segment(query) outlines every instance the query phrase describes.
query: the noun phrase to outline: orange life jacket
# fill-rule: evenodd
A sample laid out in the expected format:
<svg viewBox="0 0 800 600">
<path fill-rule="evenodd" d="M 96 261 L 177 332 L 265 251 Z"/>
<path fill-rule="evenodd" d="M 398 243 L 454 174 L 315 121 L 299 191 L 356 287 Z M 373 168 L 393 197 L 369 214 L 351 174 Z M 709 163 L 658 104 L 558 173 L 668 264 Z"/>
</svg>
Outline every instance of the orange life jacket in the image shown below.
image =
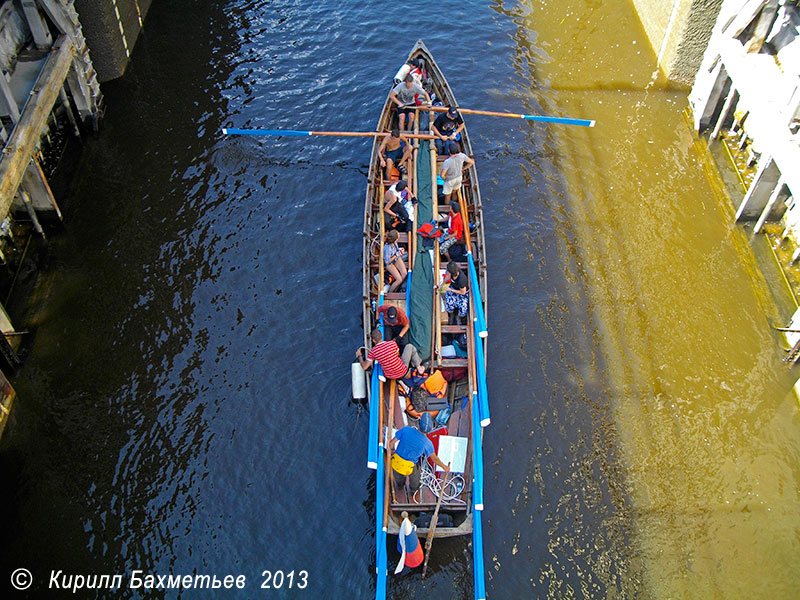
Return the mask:
<svg viewBox="0 0 800 600">
<path fill-rule="evenodd" d="M 430 396 L 437 398 L 445 398 L 447 394 L 447 382 L 440 370 L 436 370 L 429 376 L 423 384 L 423 386 L 428 392 Z"/>
</svg>

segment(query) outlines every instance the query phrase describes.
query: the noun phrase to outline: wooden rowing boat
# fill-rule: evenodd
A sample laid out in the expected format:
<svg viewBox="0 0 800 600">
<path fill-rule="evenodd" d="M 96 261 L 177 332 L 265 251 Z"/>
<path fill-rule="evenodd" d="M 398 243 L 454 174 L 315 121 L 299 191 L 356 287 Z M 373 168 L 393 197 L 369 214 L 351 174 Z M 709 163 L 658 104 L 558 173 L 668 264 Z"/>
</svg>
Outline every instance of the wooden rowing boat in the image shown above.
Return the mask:
<svg viewBox="0 0 800 600">
<path fill-rule="evenodd" d="M 383 241 L 388 225 L 384 219 L 383 202 L 385 191 L 400 176 L 396 174 L 387 180 L 378 155 L 382 137 L 376 137 L 371 154 L 363 232 L 363 318 L 365 347 L 371 347 L 370 332 L 376 325 L 376 307 L 385 304 L 402 308 L 411 320 L 410 339 L 424 359 L 430 361 L 429 373 L 434 369 L 467 373 L 463 378 L 448 385 L 448 397 L 452 412 L 447 426 L 449 435 L 467 439 L 468 447 L 464 472 L 450 477 L 455 480 L 441 504 L 440 518 L 433 537 L 449 537 L 470 534 L 473 530 L 473 444 L 480 453 L 481 435 L 474 439 L 473 411 L 477 410 L 476 401 L 479 374 L 476 370 L 476 342 L 481 345 L 485 358 L 485 339 L 474 334 L 473 322 L 476 318 L 475 296 L 470 295 L 468 323 L 448 325 L 438 291 L 434 290 L 434 282 L 441 282 L 446 265 L 437 248 L 425 250 L 416 230 L 418 225 L 449 212 L 436 180 L 444 158 L 437 156 L 433 142 L 422 137 L 413 137 L 413 154 L 406 178 L 413 193 L 418 199 L 411 231 L 400 235 L 399 243 L 407 250 L 405 256 L 411 280 L 405 292 L 384 293 Z M 438 497 L 430 488 L 423 486 L 417 494 L 395 484 L 390 464 L 392 428 L 384 440 L 384 432 L 389 424 L 396 430 L 415 422 L 405 411 L 406 406 L 400 395 L 402 386 L 392 381 L 381 381 L 370 388 L 370 410 L 379 414 L 378 445 L 382 452 L 376 459 L 385 463 L 378 472 L 384 476 L 377 484 L 384 487 L 383 506 L 377 506 L 375 511 L 383 511 L 383 528 L 390 534 L 398 534 L 404 511 L 412 521 L 418 521 L 418 535 L 426 536 L 429 528 L 421 525 L 436 508 Z M 460 199 L 471 250 L 484 316 L 486 309 L 486 252 L 481 199 L 475 165 L 464 172 Z M 432 86 L 432 94 L 445 106 L 458 106 L 445 77 L 421 39 L 409 53 L 409 59 L 423 58 Z M 442 358 L 441 350 L 451 337 L 467 334 L 467 358 Z M 396 105 L 387 97 L 377 125 L 377 132 L 388 132 L 397 122 Z M 418 109 L 419 118 L 415 120 L 415 134 L 427 134 L 436 114 L 423 108 Z M 473 152 L 466 127 L 461 133 L 460 150 L 472 158 Z M 466 275 L 468 268 L 465 262 L 459 264 Z M 454 191 L 451 199 L 459 199 Z M 426 302 L 430 314 L 425 314 Z"/>
</svg>

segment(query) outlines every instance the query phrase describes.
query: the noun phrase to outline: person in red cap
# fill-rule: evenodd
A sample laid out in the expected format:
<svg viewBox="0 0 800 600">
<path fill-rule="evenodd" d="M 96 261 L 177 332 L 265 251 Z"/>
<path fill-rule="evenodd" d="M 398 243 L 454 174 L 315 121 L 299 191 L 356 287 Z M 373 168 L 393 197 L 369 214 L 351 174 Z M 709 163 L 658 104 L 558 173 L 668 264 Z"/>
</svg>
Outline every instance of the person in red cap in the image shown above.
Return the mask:
<svg viewBox="0 0 800 600">
<path fill-rule="evenodd" d="M 406 314 L 402 308 L 386 305 L 381 305 L 377 311 L 376 318 L 380 318 L 384 314 L 385 335 L 386 341 L 395 340 L 402 351 L 408 342 L 407 336 L 410 326 L 410 322 Z"/>
</svg>

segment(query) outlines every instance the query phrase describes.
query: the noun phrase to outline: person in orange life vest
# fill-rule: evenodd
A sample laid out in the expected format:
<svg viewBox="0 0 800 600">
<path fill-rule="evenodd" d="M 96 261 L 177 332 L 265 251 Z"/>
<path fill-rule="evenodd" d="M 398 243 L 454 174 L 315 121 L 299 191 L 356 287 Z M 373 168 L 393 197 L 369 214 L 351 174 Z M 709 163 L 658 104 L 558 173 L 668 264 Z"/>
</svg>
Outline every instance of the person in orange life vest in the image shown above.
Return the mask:
<svg viewBox="0 0 800 600">
<path fill-rule="evenodd" d="M 415 83 L 412 75 L 408 74 L 403 82 L 394 87 L 390 94 L 390 101 L 395 103 L 397 106 L 399 129 L 404 131 L 406 120 L 408 123 L 408 130 L 411 130 L 413 123 L 416 111 L 405 107 L 415 105 L 418 97 L 424 96 L 427 102 L 431 102 L 430 95 L 419 85 Z"/>
<path fill-rule="evenodd" d="M 412 493 L 420 487 L 420 459 L 430 456 L 434 463 L 444 469 L 446 476 L 450 471 L 450 466 L 443 463 L 439 457 L 435 454 L 433 445 L 428 437 L 412 426 L 406 426 L 397 431 L 391 441 L 394 449 L 392 455 L 391 464 L 396 484 L 401 487 L 405 485 L 405 481 L 408 479 Z"/>
<path fill-rule="evenodd" d="M 387 341 L 395 340 L 402 351 L 408 342 L 407 336 L 410 326 L 410 322 L 406 314 L 402 308 L 387 305 L 383 305 L 377 308 L 376 319 L 383 313 L 384 317 L 385 332 Z"/>
<path fill-rule="evenodd" d="M 417 373 L 421 374 L 425 372 L 421 359 L 415 346 L 411 343 L 406 344 L 401 355 L 398 345 L 394 340 L 388 341 L 382 341 L 381 331 L 377 327 L 372 331 L 371 338 L 374 345 L 364 359 L 363 352 L 363 347 L 356 351 L 356 355 L 363 369 L 367 370 L 373 365 L 373 361 L 377 361 L 383 370 L 386 379 L 401 379 L 407 376 L 410 369 L 416 369 Z"/>
<path fill-rule="evenodd" d="M 447 229 L 444 236 L 440 240 L 440 254 L 446 256 L 449 262 L 451 258 L 449 250 L 453 245 L 465 245 L 464 234 L 464 227 L 462 217 L 460 213 L 460 204 L 456 201 L 450 201 L 450 213 L 447 219 Z M 458 255 L 462 256 L 465 252 L 459 252 Z"/>
<path fill-rule="evenodd" d="M 391 274 L 394 279 L 392 283 L 389 291 L 392 292 L 396 291 L 406 279 L 407 275 L 407 269 L 403 258 L 404 250 L 400 248 L 397 242 L 399 235 L 397 231 L 391 230 L 386 235 L 383 252 L 383 258 L 386 271 Z"/>
<path fill-rule="evenodd" d="M 410 142 L 405 136 L 401 135 L 398 129 L 393 128 L 390 135 L 385 136 L 378 150 L 378 155 L 382 167 L 385 167 L 385 176 L 387 180 L 391 180 L 392 165 L 396 166 L 401 173 L 407 169 L 404 165 L 408 162 L 412 154 L 412 147 Z"/>
</svg>

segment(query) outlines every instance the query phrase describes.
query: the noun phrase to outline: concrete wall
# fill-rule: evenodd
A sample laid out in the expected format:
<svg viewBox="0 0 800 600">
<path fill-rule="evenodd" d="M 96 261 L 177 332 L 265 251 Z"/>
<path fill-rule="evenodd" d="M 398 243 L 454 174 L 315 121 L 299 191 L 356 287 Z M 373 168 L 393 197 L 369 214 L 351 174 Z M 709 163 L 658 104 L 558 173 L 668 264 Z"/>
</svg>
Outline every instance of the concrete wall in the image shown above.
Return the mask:
<svg viewBox="0 0 800 600">
<path fill-rule="evenodd" d="M 130 56 L 132 52 L 146 14 L 153 0 L 75 0 L 74 6 L 78 14 L 98 79 L 101 82 L 112 80 L 124 74 Z"/>
<path fill-rule="evenodd" d="M 650 43 L 658 59 L 658 66 L 670 80 L 689 85 L 693 83 L 695 74 L 699 67 L 723 0 L 632 0 Z"/>
</svg>

